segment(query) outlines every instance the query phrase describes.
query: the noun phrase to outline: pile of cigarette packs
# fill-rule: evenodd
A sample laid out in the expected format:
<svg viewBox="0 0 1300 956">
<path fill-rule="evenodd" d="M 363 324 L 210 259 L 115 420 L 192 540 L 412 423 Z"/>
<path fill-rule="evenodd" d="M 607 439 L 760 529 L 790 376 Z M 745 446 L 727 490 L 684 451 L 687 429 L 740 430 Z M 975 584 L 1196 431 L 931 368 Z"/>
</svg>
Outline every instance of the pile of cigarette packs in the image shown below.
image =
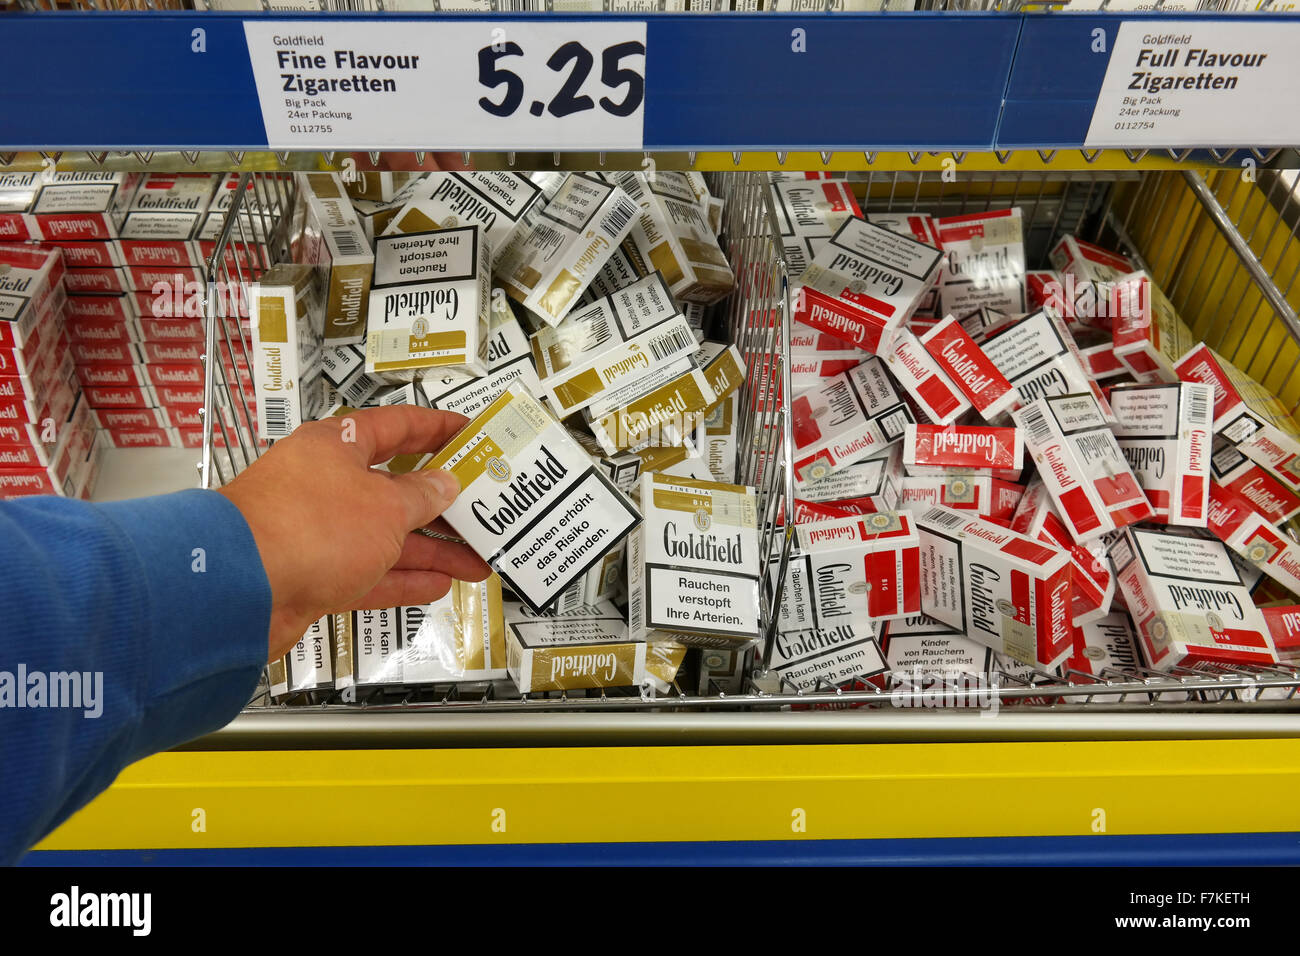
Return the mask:
<svg viewBox="0 0 1300 956">
<path fill-rule="evenodd" d="M 248 322 L 248 303 L 243 285 L 207 286 L 203 264 L 212 254 L 239 181 L 238 174 L 184 173 L 48 172 L 0 176 L 0 233 L 61 253 L 66 300 L 63 327 L 80 392 L 102 445 L 122 448 L 171 447 L 199 448 L 202 444 L 204 317 L 211 293 L 221 297 L 220 309 L 230 327 L 218 336 L 218 351 L 231 387 L 242 387 L 249 405 L 254 401 L 247 355 L 238 344 Z M 232 278 L 263 266 L 258 243 L 266 241 L 264 224 L 280 212 L 260 207 L 278 201 L 271 192 L 249 189 L 234 238 L 250 240 L 237 254 L 253 260 L 234 263 L 235 245 L 229 251 Z M 228 421 L 236 413 L 227 405 L 220 410 Z"/>
<path fill-rule="evenodd" d="M 269 674 L 272 696 L 293 700 L 370 698 L 452 683 L 463 693 L 580 695 L 620 687 L 651 695 L 689 678 L 701 686 L 741 687 L 745 652 L 758 642 L 762 566 L 756 489 L 736 484 L 738 399 L 748 368 L 738 348 L 709 331 L 708 311 L 732 292 L 737 280 L 718 241 L 722 205 L 697 174 L 438 172 L 426 174 L 372 173 L 346 181 L 334 174 L 299 174 L 292 240 L 294 262 L 271 269 L 250 292 L 253 377 L 261 439 L 280 439 L 301 422 L 375 405 L 408 404 L 460 413 L 468 423 L 444 448 L 380 465 L 392 474 L 439 467 L 457 476 L 462 494 L 443 517 L 494 570 L 485 583 L 459 582 L 436 604 L 337 614 L 321 619 Z"/>
<path fill-rule="evenodd" d="M 698 174 L 469 172 L 297 174 L 289 240 L 292 260 L 263 273 L 230 312 L 248 328 L 250 355 L 223 354 L 226 378 L 243 386 L 262 442 L 286 437 L 302 422 L 378 405 L 406 404 L 458 412 L 468 423 L 445 447 L 378 465 L 393 474 L 438 467 L 458 477 L 462 493 L 444 517 L 494 571 L 486 583 L 459 582 L 437 603 L 323 617 L 269 674 L 272 696 L 293 701 L 406 695 L 437 685 L 476 695 L 744 690 L 755 646 L 766 652 L 775 686 L 803 691 L 909 682 L 921 674 L 1011 675 L 1028 683 L 1139 673 L 1269 666 L 1300 655 L 1300 551 L 1286 524 L 1300 513 L 1300 429 L 1273 395 L 1196 339 L 1155 282 L 1120 254 L 1066 234 L 1050 249 L 1051 269 L 1029 270 L 1019 208 L 942 216 L 864 211 L 848 181 L 775 175 L 770 195 L 793 290 L 789 409 L 794 500 L 761 510 L 758 489 L 738 484 L 738 433 L 784 396 L 769 355 L 741 354 L 716 307 L 741 285 L 719 239 L 724 206 Z M 114 422 L 113 441 L 149 427 L 191 444 L 158 375 L 197 367 L 187 356 L 157 353 L 139 312 L 138 255 L 174 252 L 173 279 L 199 267 L 233 179 L 116 178 L 96 237 L 59 235 L 61 269 L 114 274 L 122 288 L 94 290 L 96 307 L 121 306 L 109 321 L 77 313 L 67 346 L 101 340 L 130 354 L 121 365 L 153 422 Z M 8 219 L 37 241 L 62 228 L 37 201 Z M 83 350 L 68 363 L 83 394 L 107 357 Z M 259 241 L 256 203 L 241 226 Z M 774 620 L 772 645 L 763 647 L 765 606 Z M 108 428 L 97 400 L 84 415 Z M 765 545 L 791 536 L 789 557 Z"/>
</svg>

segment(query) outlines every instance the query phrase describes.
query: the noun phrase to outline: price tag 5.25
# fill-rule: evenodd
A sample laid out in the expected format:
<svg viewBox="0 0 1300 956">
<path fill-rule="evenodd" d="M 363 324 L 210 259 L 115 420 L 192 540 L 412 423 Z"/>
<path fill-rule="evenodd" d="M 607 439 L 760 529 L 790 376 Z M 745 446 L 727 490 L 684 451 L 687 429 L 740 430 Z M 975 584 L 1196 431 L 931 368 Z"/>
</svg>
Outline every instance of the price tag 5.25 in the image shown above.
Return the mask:
<svg viewBox="0 0 1300 956">
<path fill-rule="evenodd" d="M 597 62 L 593 51 L 578 40 L 568 40 L 555 49 L 545 60 L 546 68 L 564 77 L 563 82 L 549 100 L 533 99 L 528 111 L 535 118 L 547 113 L 558 118 L 596 109 L 597 101 L 583 92 Z M 598 101 L 599 109 L 614 117 L 629 117 L 640 109 L 645 93 L 644 64 L 645 44 L 638 39 L 611 44 L 600 51 L 600 84 L 609 91 L 622 91 L 621 97 L 616 99 L 604 94 Z M 513 117 L 525 98 L 525 85 L 521 76 L 502 65 L 510 58 L 526 56 L 519 43 L 508 41 L 478 50 L 479 84 L 491 88 L 504 87 L 504 96 L 498 103 L 483 95 L 478 101 L 483 110 L 496 117 Z"/>
<path fill-rule="evenodd" d="M 642 148 L 647 50 L 645 21 L 365 21 L 355 22 L 265 21 L 249 19 L 244 26 L 269 147 L 291 149 L 574 150 Z"/>
</svg>

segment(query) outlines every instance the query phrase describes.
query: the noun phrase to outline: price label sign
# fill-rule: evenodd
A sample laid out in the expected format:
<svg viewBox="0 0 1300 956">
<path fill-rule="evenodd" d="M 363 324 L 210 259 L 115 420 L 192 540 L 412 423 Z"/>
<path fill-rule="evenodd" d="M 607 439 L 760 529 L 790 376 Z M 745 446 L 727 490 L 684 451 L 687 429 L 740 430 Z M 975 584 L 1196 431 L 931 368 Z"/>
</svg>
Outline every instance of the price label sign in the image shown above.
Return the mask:
<svg viewBox="0 0 1300 956">
<path fill-rule="evenodd" d="M 641 149 L 643 141 L 646 59 L 646 22 L 524 22 L 489 20 L 442 22 L 330 22 L 249 20 L 243 25 L 270 149 L 380 150 L 385 149 L 514 150 Z"/>
<path fill-rule="evenodd" d="M 1300 23 L 1269 21 L 1205 21 L 1158 18 L 1121 22 L 1085 141 L 1087 147 L 1151 147 L 1285 146 L 1300 142 Z"/>
</svg>

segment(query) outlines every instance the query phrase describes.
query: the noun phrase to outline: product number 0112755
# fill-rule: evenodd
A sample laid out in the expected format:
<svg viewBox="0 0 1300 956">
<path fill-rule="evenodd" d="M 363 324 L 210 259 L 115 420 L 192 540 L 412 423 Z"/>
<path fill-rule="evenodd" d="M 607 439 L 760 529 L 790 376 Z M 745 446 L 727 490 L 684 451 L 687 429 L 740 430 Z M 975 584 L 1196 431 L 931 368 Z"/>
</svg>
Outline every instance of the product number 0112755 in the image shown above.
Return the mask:
<svg viewBox="0 0 1300 956">
<path fill-rule="evenodd" d="M 569 41 L 558 47 L 546 62 L 547 68 L 559 74 L 567 74 L 561 86 L 548 103 L 534 98 L 528 110 L 534 116 L 540 116 L 545 112 L 560 118 L 599 107 L 612 116 L 625 117 L 635 112 L 644 99 L 644 78 L 641 72 L 624 64 L 625 59 L 645 54 L 645 45 L 638 40 L 613 44 L 600 52 L 600 83 L 611 92 L 623 91 L 620 99 L 602 95 L 597 102 L 581 90 L 596 66 L 596 55 L 579 41 Z M 525 53 L 518 43 L 511 41 L 482 48 L 478 51 L 479 83 L 493 91 L 504 85 L 504 94 L 498 102 L 485 95 L 477 100 L 482 109 L 496 117 L 513 116 L 525 99 L 524 80 L 509 68 L 509 57 L 522 57 Z"/>
</svg>

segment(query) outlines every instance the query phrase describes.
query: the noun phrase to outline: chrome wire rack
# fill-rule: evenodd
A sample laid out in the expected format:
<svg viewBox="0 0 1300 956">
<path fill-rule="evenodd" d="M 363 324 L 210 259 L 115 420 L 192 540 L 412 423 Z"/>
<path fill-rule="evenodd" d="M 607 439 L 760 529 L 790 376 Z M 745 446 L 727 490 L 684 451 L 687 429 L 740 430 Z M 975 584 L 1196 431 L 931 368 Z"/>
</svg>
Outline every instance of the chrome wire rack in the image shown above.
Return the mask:
<svg viewBox="0 0 1300 956">
<path fill-rule="evenodd" d="M 211 488 L 225 484 L 258 457 L 264 444 L 258 439 L 251 373 L 251 335 L 248 309 L 250 288 L 274 263 L 288 259 L 288 231 L 296 195 L 293 177 L 281 174 L 246 174 L 241 175 L 214 250 L 205 267 L 204 439 L 200 464 L 200 487 Z"/>
<path fill-rule="evenodd" d="M 1152 273 L 1197 335 L 1296 407 L 1300 391 L 1294 372 L 1299 362 L 1300 188 L 1297 171 L 1150 171 L 1090 169 L 1066 172 L 980 171 L 951 176 L 935 170 L 848 173 L 865 212 L 919 209 L 938 216 L 1018 205 L 1022 210 L 1029 267 L 1044 266 L 1052 243 L 1067 232 L 1123 250 Z M 699 663 L 661 694 L 635 689 L 582 693 L 520 695 L 506 682 L 375 689 L 356 703 L 343 705 L 331 694 L 303 694 L 274 704 L 264 692 L 249 706 L 248 718 L 282 712 L 372 714 L 535 713 L 553 721 L 632 711 L 684 714 L 846 710 L 887 721 L 919 719 L 937 701 L 944 711 L 1127 713 L 1138 711 L 1289 711 L 1300 707 L 1300 669 L 1288 662 L 1272 668 L 1203 668 L 1162 673 L 1131 667 L 1095 675 L 995 669 L 980 682 L 955 674 L 922 689 L 885 674 L 846 688 L 823 684 L 802 692 L 767 671 L 774 625 L 769 605 L 763 609 L 766 643 L 746 662 Z M 784 564 L 790 549 L 792 485 L 788 371 L 782 361 L 789 343 L 788 278 L 781 255 L 765 172 L 713 173 L 709 187 L 725 201 L 723 242 L 738 278 L 737 293 L 714 309 L 713 321 L 726 328 L 747 360 L 740 478 L 757 486 L 768 525 L 763 549 Z M 240 197 L 258 197 L 254 211 L 232 209 L 208 272 L 210 281 L 247 283 L 286 252 L 293 181 L 278 173 L 246 174 Z M 207 412 L 212 441 L 204 448 L 205 480 L 226 481 L 258 455 L 252 412 L 222 363 L 209 363 L 213 382 Z M 246 329 L 222 297 L 209 294 L 208 353 L 246 348 Z"/>
</svg>

